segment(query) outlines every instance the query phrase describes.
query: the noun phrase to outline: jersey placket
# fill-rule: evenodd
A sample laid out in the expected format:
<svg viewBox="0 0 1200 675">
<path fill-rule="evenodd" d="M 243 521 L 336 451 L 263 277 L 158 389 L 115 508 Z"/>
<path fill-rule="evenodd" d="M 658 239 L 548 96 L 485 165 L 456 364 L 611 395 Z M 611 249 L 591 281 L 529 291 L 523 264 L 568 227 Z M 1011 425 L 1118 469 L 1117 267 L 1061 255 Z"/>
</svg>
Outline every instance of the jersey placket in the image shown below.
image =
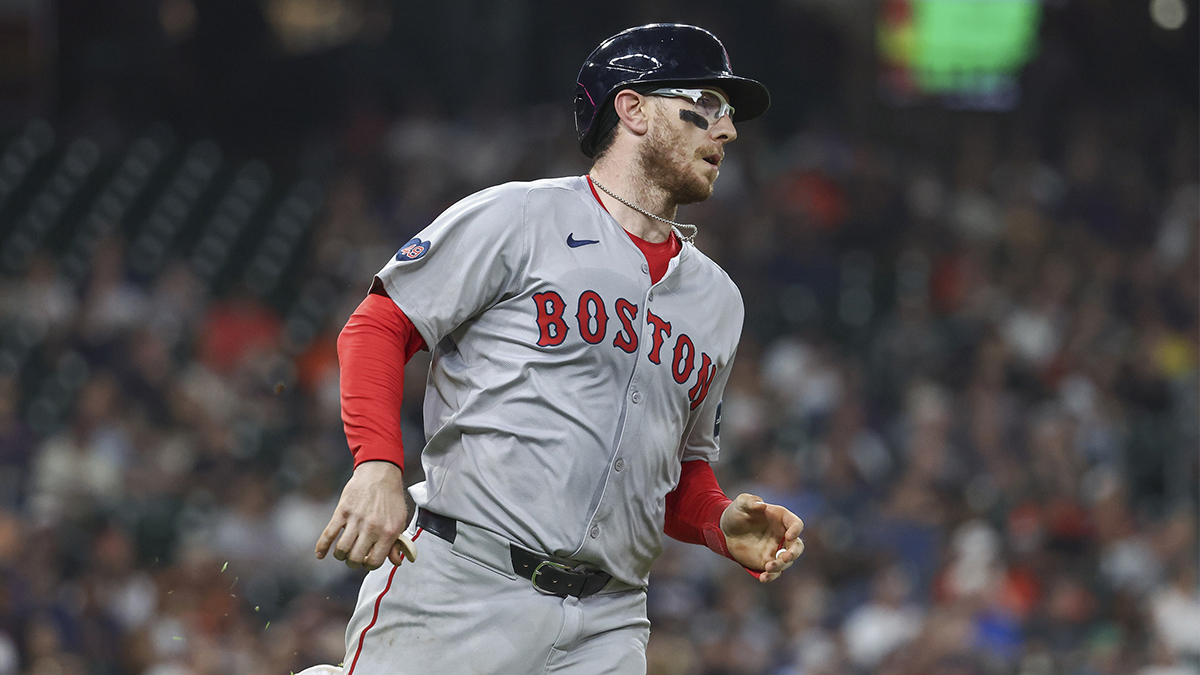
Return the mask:
<svg viewBox="0 0 1200 675">
<path fill-rule="evenodd" d="M 626 447 L 627 432 L 631 424 L 631 415 L 638 418 L 632 428 L 640 427 L 645 408 L 642 404 L 647 394 L 643 392 L 649 378 L 638 378 L 647 366 L 642 361 L 647 359 L 647 351 L 654 343 L 655 326 L 649 320 L 650 309 L 656 295 L 677 274 L 686 253 L 686 248 L 670 260 L 667 270 L 659 280 L 648 287 L 642 298 L 641 326 L 637 348 L 633 356 L 634 364 L 625 393 L 617 441 L 610 456 L 600 496 L 589 518 L 586 532 L 576 553 L 587 548 L 590 542 L 597 542 L 603 533 L 602 522 L 609 514 L 608 501 L 609 489 L 613 481 L 620 477 L 613 475 L 623 473 L 626 452 L 636 449 Z M 648 266 L 644 262 L 641 267 L 642 273 L 648 276 Z M 631 242 L 627 242 L 632 246 L 637 247 Z"/>
</svg>

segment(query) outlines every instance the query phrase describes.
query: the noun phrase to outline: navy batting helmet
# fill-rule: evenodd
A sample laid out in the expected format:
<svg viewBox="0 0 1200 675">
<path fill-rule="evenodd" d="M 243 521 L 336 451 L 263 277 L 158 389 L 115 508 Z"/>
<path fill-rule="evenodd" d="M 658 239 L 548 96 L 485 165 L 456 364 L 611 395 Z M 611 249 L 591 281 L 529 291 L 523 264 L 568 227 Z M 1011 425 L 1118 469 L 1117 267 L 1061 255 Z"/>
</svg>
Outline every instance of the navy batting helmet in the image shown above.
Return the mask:
<svg viewBox="0 0 1200 675">
<path fill-rule="evenodd" d="M 622 89 L 649 90 L 644 85 L 678 84 L 684 86 L 708 85 L 723 88 L 736 112 L 737 121 L 751 120 L 766 111 L 770 102 L 769 92 L 760 82 L 734 75 L 724 46 L 715 35 L 699 27 L 681 24 L 648 24 L 623 31 L 601 43 L 584 62 L 577 79 L 575 99 L 575 121 L 581 149 L 589 157 L 594 157 L 598 140 L 617 123 L 617 118 L 612 106 L 613 97 Z"/>
</svg>

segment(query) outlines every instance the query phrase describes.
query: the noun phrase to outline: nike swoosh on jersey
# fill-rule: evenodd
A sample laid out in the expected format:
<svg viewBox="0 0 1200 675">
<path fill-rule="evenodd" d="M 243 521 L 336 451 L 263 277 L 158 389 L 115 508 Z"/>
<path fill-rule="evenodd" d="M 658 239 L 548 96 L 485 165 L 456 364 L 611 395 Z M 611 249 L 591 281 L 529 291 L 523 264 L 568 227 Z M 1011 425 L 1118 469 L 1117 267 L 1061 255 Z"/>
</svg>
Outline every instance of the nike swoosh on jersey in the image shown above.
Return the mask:
<svg viewBox="0 0 1200 675">
<path fill-rule="evenodd" d="M 573 233 L 570 233 L 567 238 L 567 243 L 569 247 L 574 248 L 591 244 L 599 243 L 599 240 L 577 240 L 573 238 Z"/>
</svg>

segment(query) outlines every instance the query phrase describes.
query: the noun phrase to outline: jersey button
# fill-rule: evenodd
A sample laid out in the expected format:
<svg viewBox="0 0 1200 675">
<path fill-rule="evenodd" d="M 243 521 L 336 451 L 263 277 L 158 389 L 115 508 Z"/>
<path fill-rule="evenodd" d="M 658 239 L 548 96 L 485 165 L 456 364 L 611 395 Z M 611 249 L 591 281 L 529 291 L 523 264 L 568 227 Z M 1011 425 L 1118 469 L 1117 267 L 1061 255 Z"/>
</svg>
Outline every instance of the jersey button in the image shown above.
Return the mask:
<svg viewBox="0 0 1200 675">
<path fill-rule="evenodd" d="M 653 301 L 654 297 L 654 293 L 652 290 L 648 295 L 648 300 Z"/>
<path fill-rule="evenodd" d="M 590 537 L 594 539 L 599 536 L 599 530 L 598 526 L 593 526 L 590 531 Z"/>
<path fill-rule="evenodd" d="M 649 272 L 649 267 L 647 263 L 643 262 L 641 266 L 642 272 L 648 274 Z"/>
<path fill-rule="evenodd" d="M 619 472 L 623 469 L 624 465 L 623 459 L 617 459 L 614 465 L 615 470 Z"/>
<path fill-rule="evenodd" d="M 631 400 L 634 404 L 638 404 L 643 399 L 639 391 L 634 391 L 631 395 Z"/>
</svg>

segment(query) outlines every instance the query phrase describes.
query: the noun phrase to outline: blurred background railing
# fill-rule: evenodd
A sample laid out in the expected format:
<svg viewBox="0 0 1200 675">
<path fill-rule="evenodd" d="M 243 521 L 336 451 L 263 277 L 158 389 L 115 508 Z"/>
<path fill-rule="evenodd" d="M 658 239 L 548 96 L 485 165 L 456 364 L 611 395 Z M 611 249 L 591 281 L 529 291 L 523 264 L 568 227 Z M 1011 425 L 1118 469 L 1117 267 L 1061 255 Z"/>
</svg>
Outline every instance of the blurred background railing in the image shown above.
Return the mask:
<svg viewBox="0 0 1200 675">
<path fill-rule="evenodd" d="M 738 72 L 767 82 L 775 103 L 762 120 L 740 125 L 712 200 L 680 211 L 700 227 L 699 246 L 730 272 L 746 298 L 747 326 L 723 407 L 721 481 L 727 492 L 751 491 L 788 506 L 807 521 L 805 558 L 778 583 L 762 588 L 728 561 L 670 541 L 650 585 L 650 673 L 766 675 L 902 674 L 1175 675 L 1200 669 L 1200 592 L 1197 581 L 1199 283 L 1197 170 L 1199 75 L 1195 0 L 819 0 L 563 3 L 529 0 L 404 3 L 387 0 L 5 0 L 0 3 L 0 675 L 283 673 L 341 659 L 343 633 L 362 575 L 311 554 L 351 466 L 339 419 L 335 335 L 389 255 L 450 203 L 492 183 L 585 172 L 569 109 L 576 70 L 595 43 L 625 27 L 659 19 L 700 24 L 724 39 Z M 427 357 L 409 365 L 404 414 L 408 482 L 420 481 L 421 397 Z"/>
</svg>

